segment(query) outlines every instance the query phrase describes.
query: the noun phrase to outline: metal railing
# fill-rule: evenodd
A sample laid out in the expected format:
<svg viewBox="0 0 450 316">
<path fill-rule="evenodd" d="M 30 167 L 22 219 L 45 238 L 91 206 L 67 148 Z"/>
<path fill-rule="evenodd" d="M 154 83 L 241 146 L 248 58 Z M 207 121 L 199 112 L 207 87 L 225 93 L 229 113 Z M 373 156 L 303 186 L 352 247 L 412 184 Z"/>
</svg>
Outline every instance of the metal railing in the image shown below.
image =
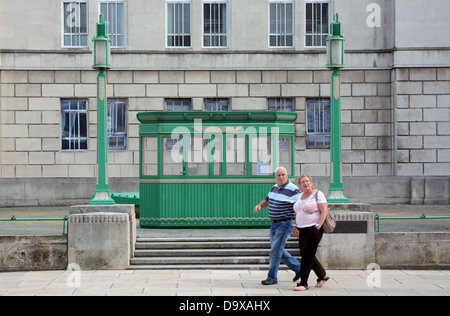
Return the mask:
<svg viewBox="0 0 450 316">
<path fill-rule="evenodd" d="M 380 228 L 380 220 L 399 220 L 418 219 L 450 219 L 450 216 L 427 216 L 424 214 L 418 217 L 382 217 L 377 214 L 375 214 L 374 219 L 374 229 L 376 233 L 378 233 Z"/>
<path fill-rule="evenodd" d="M 1 219 L 0 217 L 0 222 L 5 221 L 9 221 L 13 222 L 20 221 L 63 221 L 63 231 L 62 235 L 67 235 L 68 233 L 68 215 L 67 215 L 63 218 L 16 218 L 14 214 L 11 218 L 7 219 Z"/>
</svg>

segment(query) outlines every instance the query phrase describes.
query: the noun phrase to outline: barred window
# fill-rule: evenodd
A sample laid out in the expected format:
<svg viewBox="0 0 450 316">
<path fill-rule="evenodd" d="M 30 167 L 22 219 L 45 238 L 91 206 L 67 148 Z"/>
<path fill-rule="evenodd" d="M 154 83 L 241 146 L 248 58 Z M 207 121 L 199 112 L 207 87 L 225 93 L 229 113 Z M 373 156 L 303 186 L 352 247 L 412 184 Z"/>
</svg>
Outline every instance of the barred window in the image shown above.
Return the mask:
<svg viewBox="0 0 450 316">
<path fill-rule="evenodd" d="M 61 109 L 61 146 L 62 150 L 88 150 L 88 109 L 86 100 L 62 100 Z"/>
<path fill-rule="evenodd" d="M 77 1 L 62 1 L 63 29 L 63 47 L 88 47 L 88 39 L 89 35 L 88 26 L 88 5 L 87 0 L 81 0 Z"/>
<path fill-rule="evenodd" d="M 165 102 L 165 110 L 168 111 L 191 111 L 192 109 L 191 100 L 189 99 L 166 99 Z"/>
<path fill-rule="evenodd" d="M 167 0 L 167 47 L 191 47 L 191 0 Z"/>
<path fill-rule="evenodd" d="M 108 35 L 111 40 L 111 47 L 121 48 L 125 47 L 125 0 L 112 0 L 110 1 L 100 1 L 100 13 L 104 16 L 107 26 Z"/>
<path fill-rule="evenodd" d="M 306 144 L 307 148 L 330 148 L 330 99 L 320 98 L 315 99 L 307 99 L 306 104 Z"/>
<path fill-rule="evenodd" d="M 328 36 L 329 32 L 329 16 L 330 0 L 307 0 L 305 13 L 306 15 L 305 46 L 310 47 L 326 47 L 326 40 Z"/>
<path fill-rule="evenodd" d="M 228 23 L 227 4 L 227 0 L 217 0 L 215 1 L 208 1 L 203 4 L 203 47 L 228 47 Z"/>
<path fill-rule="evenodd" d="M 191 100 L 189 99 L 166 99 L 165 102 L 165 111 L 191 111 L 192 109 Z M 164 140 L 164 148 L 167 150 L 171 150 L 175 146 L 182 148 L 183 141 L 181 136 L 179 139 L 169 137 L 165 139 Z"/>
<path fill-rule="evenodd" d="M 272 0 L 269 4 L 270 17 L 269 46 L 272 47 L 294 47 L 294 5 L 293 1 L 288 1 Z"/>
<path fill-rule="evenodd" d="M 294 98 L 269 98 L 268 101 L 268 110 L 271 111 L 293 111 L 295 110 L 294 103 Z"/>
<path fill-rule="evenodd" d="M 127 148 L 127 100 L 123 99 L 108 99 L 107 111 L 108 129 L 108 145 L 109 149 L 114 150 L 126 150 Z"/>
<path fill-rule="evenodd" d="M 204 110 L 207 111 L 229 111 L 230 109 L 230 100 L 226 98 L 205 98 L 204 101 Z"/>
</svg>

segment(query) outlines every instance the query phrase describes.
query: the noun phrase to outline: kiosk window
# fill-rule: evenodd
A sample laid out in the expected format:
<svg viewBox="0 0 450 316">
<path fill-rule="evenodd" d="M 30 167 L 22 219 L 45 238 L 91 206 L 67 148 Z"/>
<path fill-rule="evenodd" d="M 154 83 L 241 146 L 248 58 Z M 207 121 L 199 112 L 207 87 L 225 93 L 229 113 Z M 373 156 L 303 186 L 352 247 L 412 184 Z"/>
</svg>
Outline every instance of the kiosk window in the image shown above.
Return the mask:
<svg viewBox="0 0 450 316">
<path fill-rule="evenodd" d="M 222 154 L 222 137 L 220 136 L 214 136 L 212 141 L 209 144 L 209 152 L 213 162 L 214 170 L 213 172 L 214 176 L 218 176 L 222 175 L 222 163 L 223 159 Z"/>
<path fill-rule="evenodd" d="M 144 137 L 142 140 L 142 174 L 146 176 L 157 176 L 158 172 L 158 154 L 157 137 Z"/>
<path fill-rule="evenodd" d="M 176 138 L 166 137 L 162 137 L 163 144 L 162 149 L 162 174 L 166 176 L 178 176 L 183 175 L 184 171 L 183 164 L 183 137 Z"/>
<path fill-rule="evenodd" d="M 247 145 L 246 136 L 240 136 L 234 135 L 232 136 L 227 136 L 226 139 L 227 144 L 226 157 L 226 161 L 227 175 L 247 175 Z"/>
<path fill-rule="evenodd" d="M 203 136 L 195 136 L 189 139 L 188 164 L 188 175 L 191 176 L 201 176 L 201 175 L 205 176 L 209 175 L 209 163 L 208 150 L 207 152 L 208 147 L 209 135 L 205 135 Z"/>
<path fill-rule="evenodd" d="M 272 140 L 272 136 L 256 136 L 252 137 L 252 175 L 273 175 L 273 165 L 274 161 L 273 159 Z"/>
<path fill-rule="evenodd" d="M 292 163 L 292 137 L 288 136 L 283 136 L 279 137 L 279 166 L 285 167 L 287 171 L 288 175 L 293 173 L 291 169 Z"/>
</svg>

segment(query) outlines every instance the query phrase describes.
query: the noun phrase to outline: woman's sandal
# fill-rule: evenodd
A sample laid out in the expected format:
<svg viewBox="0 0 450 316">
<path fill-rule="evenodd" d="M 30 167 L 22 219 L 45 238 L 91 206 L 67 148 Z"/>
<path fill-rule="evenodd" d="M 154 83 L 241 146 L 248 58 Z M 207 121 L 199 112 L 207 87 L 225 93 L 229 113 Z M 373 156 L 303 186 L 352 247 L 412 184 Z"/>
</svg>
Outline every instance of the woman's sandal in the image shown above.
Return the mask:
<svg viewBox="0 0 450 316">
<path fill-rule="evenodd" d="M 309 287 L 306 287 L 299 284 L 296 285 L 298 286 L 293 289 L 295 291 L 305 291 L 309 289 Z"/>
<path fill-rule="evenodd" d="M 327 273 L 325 277 L 323 278 L 325 279 L 319 280 L 318 278 L 317 283 L 315 286 L 317 288 L 321 288 L 325 283 L 327 281 L 331 278 L 330 277 Z"/>
</svg>

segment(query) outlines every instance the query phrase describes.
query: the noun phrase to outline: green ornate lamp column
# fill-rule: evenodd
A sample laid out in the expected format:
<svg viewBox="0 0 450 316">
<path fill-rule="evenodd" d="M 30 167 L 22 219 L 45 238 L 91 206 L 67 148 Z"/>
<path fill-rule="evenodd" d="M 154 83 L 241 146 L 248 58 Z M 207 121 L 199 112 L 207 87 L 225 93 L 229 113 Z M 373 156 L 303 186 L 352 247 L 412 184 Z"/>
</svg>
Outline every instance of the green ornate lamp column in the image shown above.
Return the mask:
<svg viewBox="0 0 450 316">
<path fill-rule="evenodd" d="M 110 39 L 108 38 L 106 24 L 101 13 L 97 25 L 97 35 L 93 39 L 93 56 L 94 62 L 92 67 L 99 71 L 97 79 L 97 173 L 97 182 L 96 189 L 90 204 L 114 204 L 114 201 L 111 199 L 108 180 L 108 162 L 107 158 L 108 150 L 107 125 L 107 112 L 106 71 L 111 68 L 110 47 Z"/>
<path fill-rule="evenodd" d="M 344 68 L 344 44 L 343 46 L 344 39 L 341 33 L 341 25 L 338 19 L 338 14 L 335 12 L 334 20 L 331 24 L 331 34 L 327 40 L 327 68 L 332 69 L 331 84 L 331 129 L 330 133 L 331 139 L 330 152 L 331 170 L 328 203 L 349 203 L 349 199 L 345 195 L 342 180 L 342 160 L 341 137 L 341 109 L 340 86 L 340 78 L 339 69 Z"/>
</svg>

